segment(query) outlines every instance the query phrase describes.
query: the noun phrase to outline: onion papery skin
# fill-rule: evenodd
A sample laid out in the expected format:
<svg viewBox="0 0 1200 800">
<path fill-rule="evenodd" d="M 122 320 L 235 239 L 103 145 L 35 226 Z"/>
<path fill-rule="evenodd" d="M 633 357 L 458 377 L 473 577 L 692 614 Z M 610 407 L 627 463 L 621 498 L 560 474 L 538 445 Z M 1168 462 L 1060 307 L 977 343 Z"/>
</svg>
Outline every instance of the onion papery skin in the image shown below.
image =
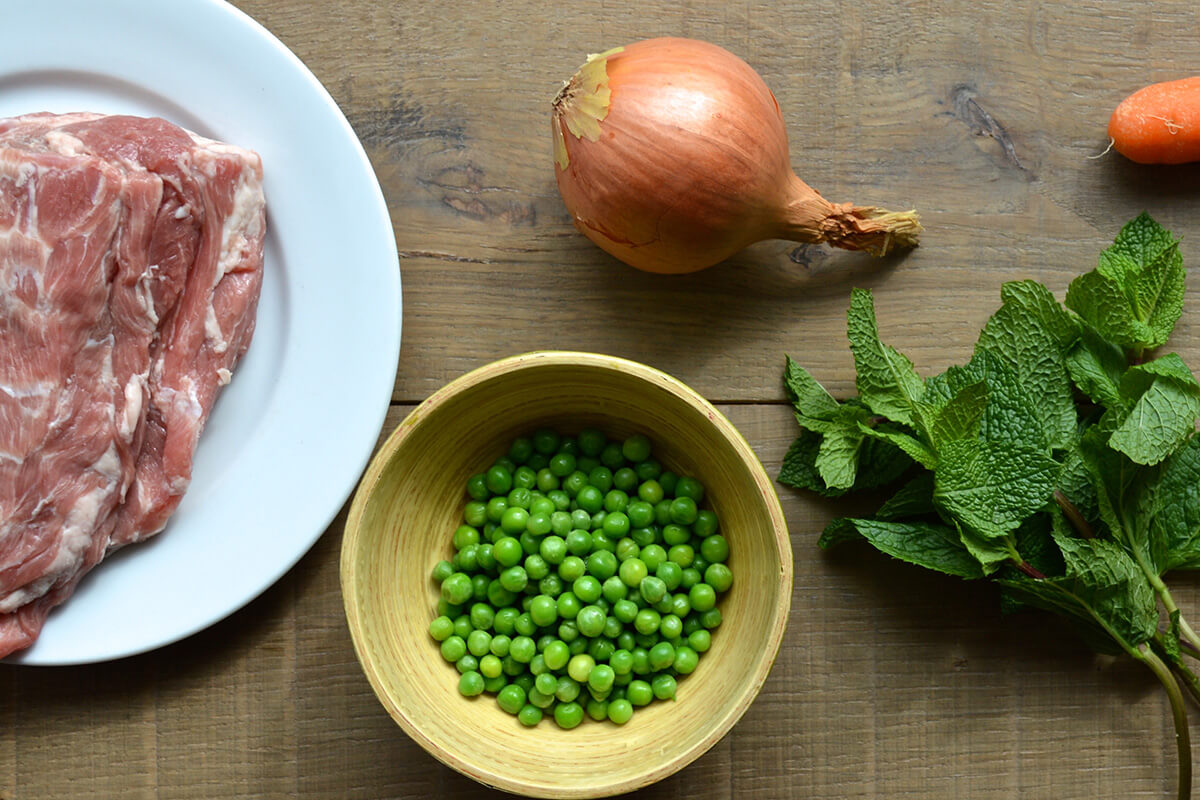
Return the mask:
<svg viewBox="0 0 1200 800">
<path fill-rule="evenodd" d="M 792 172 L 785 124 L 777 100 L 760 76 L 746 62 L 719 46 L 688 38 L 647 39 L 593 57 L 564 87 L 555 101 L 553 117 L 557 185 L 577 228 L 607 253 L 641 270 L 664 273 L 693 272 L 717 264 L 756 241 L 773 238 L 831 242 L 852 249 L 872 249 L 855 238 L 874 209 L 830 204 Z M 602 68 L 606 71 L 605 95 L 596 91 Z"/>
</svg>

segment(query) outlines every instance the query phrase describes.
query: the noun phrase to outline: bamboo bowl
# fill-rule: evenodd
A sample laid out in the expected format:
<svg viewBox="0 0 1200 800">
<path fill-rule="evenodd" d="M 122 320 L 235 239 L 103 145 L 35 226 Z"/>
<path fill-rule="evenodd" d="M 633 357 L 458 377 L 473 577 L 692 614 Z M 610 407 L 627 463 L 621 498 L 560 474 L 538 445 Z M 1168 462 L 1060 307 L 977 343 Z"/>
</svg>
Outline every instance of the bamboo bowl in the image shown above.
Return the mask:
<svg viewBox="0 0 1200 800">
<path fill-rule="evenodd" d="M 608 356 L 566 352 L 539 352 L 510 358 L 481 367 L 435 392 L 398 426 L 371 462 L 351 504 L 342 548 L 341 581 L 346 613 L 357 656 L 380 702 L 409 736 L 442 762 L 477 781 L 507 791 L 536 797 L 591 798 L 632 791 L 668 776 L 706 752 L 736 723 L 756 696 L 777 655 L 790 608 L 793 567 L 787 528 L 771 481 L 748 444 L 722 414 L 688 387 L 651 367 Z M 524 728 L 487 694 L 469 700 L 458 694 L 455 667 L 443 660 L 427 629 L 437 603 L 438 587 L 429 575 L 435 562 L 452 554 L 451 536 L 460 521 L 467 477 L 488 467 L 515 438 L 543 425 L 572 433 L 593 424 L 615 439 L 640 431 L 652 439 L 655 456 L 670 470 L 699 477 L 730 544 L 734 584 L 720 602 L 724 620 L 695 672 L 680 679 L 676 702 L 657 702 L 638 710 L 625 726 L 587 720 L 573 730 L 561 730 L 548 718 L 535 728 Z"/>
</svg>

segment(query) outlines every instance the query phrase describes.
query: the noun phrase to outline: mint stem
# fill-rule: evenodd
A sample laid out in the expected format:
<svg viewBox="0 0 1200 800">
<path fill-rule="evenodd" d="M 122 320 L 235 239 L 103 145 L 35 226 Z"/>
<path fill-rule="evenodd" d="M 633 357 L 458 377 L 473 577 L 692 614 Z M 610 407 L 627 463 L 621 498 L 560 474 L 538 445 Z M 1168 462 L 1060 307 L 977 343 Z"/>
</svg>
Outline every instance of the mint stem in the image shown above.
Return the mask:
<svg viewBox="0 0 1200 800">
<path fill-rule="evenodd" d="M 1178 800 L 1188 800 L 1191 796 L 1192 769 L 1189 732 L 1185 706 L 1179 684 L 1168 667 L 1147 645 L 1143 644 L 1134 651 L 1160 681 L 1166 691 L 1171 707 L 1176 736 L 1178 764 Z"/>
<path fill-rule="evenodd" d="M 1085 539 L 1091 539 L 1095 538 L 1094 530 L 1078 509 L 1060 489 L 1054 489 L 1053 498 L 1063 512 L 1065 517 L 1075 530 Z"/>
<path fill-rule="evenodd" d="M 1045 580 L 1047 576 L 1041 572 L 1024 560 L 1016 561 L 1016 567 L 1023 573 L 1036 580 Z"/>
<path fill-rule="evenodd" d="M 1158 575 L 1146 570 L 1150 583 L 1159 595 L 1161 601 L 1168 614 L 1179 614 L 1178 621 L 1181 637 L 1194 651 L 1200 651 L 1200 638 L 1180 613 L 1167 586 Z M 1137 560 L 1141 563 L 1141 559 Z"/>
</svg>

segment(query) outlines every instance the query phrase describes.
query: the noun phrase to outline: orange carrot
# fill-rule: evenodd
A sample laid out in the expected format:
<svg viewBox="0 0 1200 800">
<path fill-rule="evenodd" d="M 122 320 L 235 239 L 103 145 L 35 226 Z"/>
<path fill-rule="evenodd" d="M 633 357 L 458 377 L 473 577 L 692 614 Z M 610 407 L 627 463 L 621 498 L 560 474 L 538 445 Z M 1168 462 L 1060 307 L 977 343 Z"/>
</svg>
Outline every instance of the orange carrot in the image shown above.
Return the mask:
<svg viewBox="0 0 1200 800">
<path fill-rule="evenodd" d="M 1121 102 L 1114 111 L 1108 124 L 1108 134 L 1116 150 L 1134 162 L 1146 164 L 1177 164 L 1200 161 L 1200 76 L 1150 85 L 1134 93 Z"/>
</svg>

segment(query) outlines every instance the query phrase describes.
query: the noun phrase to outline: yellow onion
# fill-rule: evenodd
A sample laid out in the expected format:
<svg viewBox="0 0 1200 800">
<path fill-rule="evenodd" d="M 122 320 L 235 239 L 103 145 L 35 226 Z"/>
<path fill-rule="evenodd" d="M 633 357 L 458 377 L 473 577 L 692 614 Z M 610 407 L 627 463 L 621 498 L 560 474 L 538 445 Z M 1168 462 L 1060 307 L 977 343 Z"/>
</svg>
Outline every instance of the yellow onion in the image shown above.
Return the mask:
<svg viewBox="0 0 1200 800">
<path fill-rule="evenodd" d="M 831 203 L 797 177 L 791 168 L 786 130 L 778 103 L 759 75 L 740 58 L 714 44 L 683 38 L 648 39 L 591 56 L 554 98 L 552 120 L 556 179 L 562 198 L 578 229 L 602 249 L 638 270 L 684 274 L 714 265 L 754 242 L 772 238 L 829 245 L 881 255 L 898 248 L 915 246 L 921 228 L 915 211 L 895 213 L 873 207 Z"/>
</svg>

